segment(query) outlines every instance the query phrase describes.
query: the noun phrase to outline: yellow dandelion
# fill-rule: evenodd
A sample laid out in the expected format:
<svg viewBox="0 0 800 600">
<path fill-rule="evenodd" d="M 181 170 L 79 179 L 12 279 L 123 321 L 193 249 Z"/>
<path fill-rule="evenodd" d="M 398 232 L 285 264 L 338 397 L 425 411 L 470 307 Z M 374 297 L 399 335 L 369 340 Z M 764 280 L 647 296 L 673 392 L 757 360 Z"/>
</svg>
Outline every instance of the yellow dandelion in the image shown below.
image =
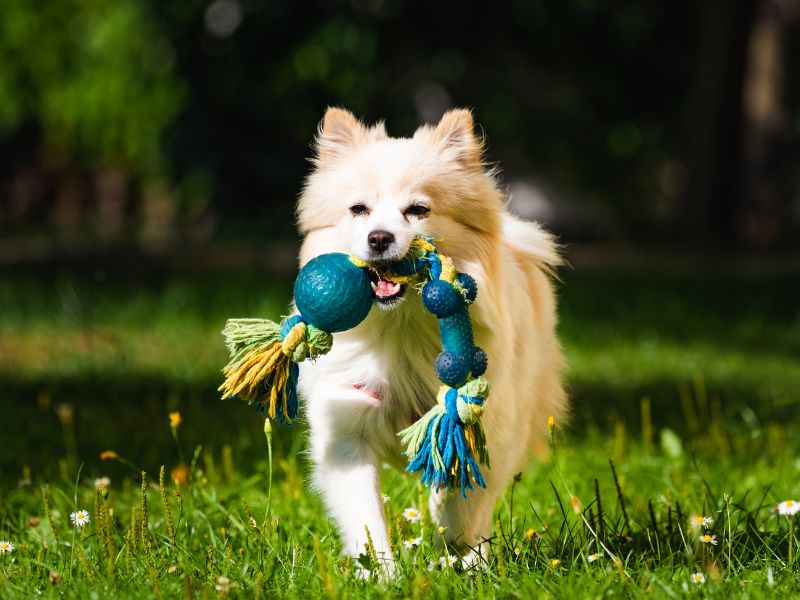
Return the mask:
<svg viewBox="0 0 800 600">
<path fill-rule="evenodd" d="M 174 412 L 170 412 L 169 415 L 170 426 L 174 429 L 178 428 L 182 423 L 182 417 L 180 412 L 176 411 Z"/>
<path fill-rule="evenodd" d="M 115 451 L 111 450 L 107 450 L 100 453 L 100 459 L 104 461 L 109 460 L 117 459 L 118 455 Z"/>
<path fill-rule="evenodd" d="M 180 464 L 172 469 L 171 474 L 172 480 L 175 485 L 182 485 L 188 483 L 189 477 L 189 469 L 185 464 Z"/>
<path fill-rule="evenodd" d="M 530 541 L 537 540 L 541 537 L 537 530 L 533 528 L 531 528 L 526 531 L 525 536 L 526 540 Z"/>
</svg>

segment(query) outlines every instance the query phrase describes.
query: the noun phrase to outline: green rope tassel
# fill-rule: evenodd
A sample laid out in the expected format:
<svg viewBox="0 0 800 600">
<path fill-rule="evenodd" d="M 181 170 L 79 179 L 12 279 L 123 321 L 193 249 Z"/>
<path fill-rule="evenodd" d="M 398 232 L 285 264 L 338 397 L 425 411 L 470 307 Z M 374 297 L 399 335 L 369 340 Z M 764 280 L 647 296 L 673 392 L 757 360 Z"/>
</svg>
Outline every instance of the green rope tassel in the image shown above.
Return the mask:
<svg viewBox="0 0 800 600">
<path fill-rule="evenodd" d="M 237 397 L 256 406 L 257 410 L 282 423 L 290 424 L 297 416 L 299 405 L 297 395 L 298 363 L 307 358 L 314 358 L 329 352 L 332 342 L 332 335 L 308 324 L 299 314 L 285 319 L 280 325 L 266 319 L 232 319 L 228 321 L 223 331 L 231 358 L 223 371 L 226 378 L 218 390 L 223 392 L 222 399 Z"/>
</svg>

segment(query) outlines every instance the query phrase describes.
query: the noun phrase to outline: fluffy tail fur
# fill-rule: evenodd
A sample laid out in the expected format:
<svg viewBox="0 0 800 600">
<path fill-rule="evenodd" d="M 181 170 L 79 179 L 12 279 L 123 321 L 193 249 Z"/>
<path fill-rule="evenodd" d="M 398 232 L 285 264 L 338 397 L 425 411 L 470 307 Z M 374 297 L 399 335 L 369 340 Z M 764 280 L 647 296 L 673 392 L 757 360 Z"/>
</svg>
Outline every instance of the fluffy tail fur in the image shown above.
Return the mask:
<svg viewBox="0 0 800 600">
<path fill-rule="evenodd" d="M 553 236 L 544 230 L 535 223 L 523 221 L 511 214 L 506 212 L 502 218 L 503 239 L 519 254 L 531 259 L 545 272 L 552 274 L 556 268 L 564 263 L 559 253 L 559 247 Z"/>
</svg>

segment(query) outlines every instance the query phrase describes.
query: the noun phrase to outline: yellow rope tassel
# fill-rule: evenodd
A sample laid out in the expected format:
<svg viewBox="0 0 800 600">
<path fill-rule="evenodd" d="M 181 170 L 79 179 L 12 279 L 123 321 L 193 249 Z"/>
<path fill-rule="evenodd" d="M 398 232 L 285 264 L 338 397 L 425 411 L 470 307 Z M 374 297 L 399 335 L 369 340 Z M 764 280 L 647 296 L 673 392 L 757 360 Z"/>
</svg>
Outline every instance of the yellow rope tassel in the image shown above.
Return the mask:
<svg viewBox="0 0 800 600">
<path fill-rule="evenodd" d="M 264 376 L 273 368 L 280 359 L 286 360 L 279 344 L 274 343 L 253 353 L 237 365 L 223 370 L 226 378 L 218 390 L 223 392 L 223 399 L 242 393 L 246 399 L 251 400 Z"/>
<path fill-rule="evenodd" d="M 269 402 L 269 409 L 268 413 L 271 419 L 276 418 L 277 401 L 280 399 L 283 409 L 283 414 L 286 415 L 286 393 L 285 386 L 288 375 L 288 368 L 289 364 L 288 361 L 283 364 L 279 365 L 274 374 L 274 378 L 270 389 Z"/>
<path fill-rule="evenodd" d="M 236 364 L 230 365 L 223 369 L 226 379 L 218 389 L 223 393 L 222 400 L 237 395 L 248 401 L 268 403 L 267 411 L 270 418 L 276 418 L 278 402 L 281 402 L 283 417 L 290 422 L 287 404 L 288 399 L 286 387 L 288 382 L 290 365 L 299 347 L 307 342 L 307 327 L 304 322 L 300 322 L 291 328 L 282 342 L 275 341 L 252 351 Z M 264 389 L 260 386 L 265 382 L 269 382 L 269 388 L 265 398 L 259 399 L 258 395 Z"/>
<path fill-rule="evenodd" d="M 450 473 L 451 477 L 455 478 L 459 476 L 460 462 L 458 458 L 455 458 L 450 470 Z"/>
<path fill-rule="evenodd" d="M 439 279 L 451 283 L 455 281 L 457 273 L 456 269 L 452 260 L 449 256 L 440 255 L 441 269 L 442 267 L 441 274 Z"/>
<path fill-rule="evenodd" d="M 468 446 L 473 456 L 478 456 L 478 448 L 475 437 L 473 426 L 466 426 L 464 429 L 464 435 Z"/>
<path fill-rule="evenodd" d="M 306 340 L 307 328 L 305 322 L 299 322 L 291 328 L 282 343 L 282 351 L 287 357 L 291 357 L 297 347 Z"/>
</svg>

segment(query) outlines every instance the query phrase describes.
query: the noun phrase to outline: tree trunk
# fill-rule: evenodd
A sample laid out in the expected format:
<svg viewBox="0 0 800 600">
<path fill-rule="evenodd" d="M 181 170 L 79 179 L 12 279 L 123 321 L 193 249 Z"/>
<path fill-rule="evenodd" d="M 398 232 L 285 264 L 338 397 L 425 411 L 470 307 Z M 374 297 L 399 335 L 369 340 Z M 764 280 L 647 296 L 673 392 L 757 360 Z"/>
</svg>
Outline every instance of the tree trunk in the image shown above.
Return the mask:
<svg viewBox="0 0 800 600">
<path fill-rule="evenodd" d="M 760 3 L 748 51 L 743 100 L 744 113 L 743 158 L 743 191 L 745 195 L 736 215 L 736 235 L 748 247 L 767 250 L 777 248 L 788 239 L 792 217 L 792 171 L 790 147 L 792 125 L 786 81 L 787 68 L 790 64 L 790 35 L 800 12 L 800 0 L 768 0 Z"/>
<path fill-rule="evenodd" d="M 683 214 L 683 222 L 686 238 L 697 245 L 718 247 L 730 245 L 735 242 L 735 217 L 740 195 L 739 167 L 741 163 L 742 105 L 742 91 L 748 42 L 756 6 L 761 0 L 711 0 L 708 5 L 704 23 L 701 32 L 700 54 L 691 120 L 689 159 L 689 176 Z"/>
</svg>

